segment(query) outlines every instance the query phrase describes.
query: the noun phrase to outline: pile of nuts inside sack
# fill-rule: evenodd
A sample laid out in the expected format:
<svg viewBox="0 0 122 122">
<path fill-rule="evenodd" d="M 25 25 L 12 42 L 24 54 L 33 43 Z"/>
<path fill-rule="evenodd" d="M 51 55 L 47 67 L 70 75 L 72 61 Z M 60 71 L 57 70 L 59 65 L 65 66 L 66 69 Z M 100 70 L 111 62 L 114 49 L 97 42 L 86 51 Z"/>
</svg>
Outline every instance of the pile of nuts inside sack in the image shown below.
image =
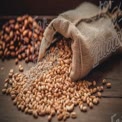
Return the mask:
<svg viewBox="0 0 122 122">
<path fill-rule="evenodd" d="M 52 117 L 56 115 L 58 120 L 65 120 L 71 117 L 72 118 L 77 118 L 77 114 L 74 110 L 75 106 L 79 106 L 79 109 L 83 112 L 87 112 L 89 107 L 91 110 L 93 107 L 99 103 L 102 96 L 102 93 L 106 87 L 109 88 L 111 87 L 111 83 L 107 82 L 105 79 L 102 81 L 102 85 L 98 85 L 96 81 L 91 82 L 86 80 L 74 82 L 70 79 L 69 75 L 71 70 L 72 56 L 71 45 L 69 41 L 64 40 L 60 40 L 51 46 L 49 50 L 46 53 L 45 57 L 39 62 L 38 62 L 36 66 L 27 71 L 19 73 L 14 72 L 14 70 L 10 70 L 8 78 L 5 81 L 4 87 L 2 90 L 3 93 L 8 94 L 10 95 L 13 102 L 18 108 L 20 110 L 28 114 L 32 114 L 36 119 L 39 116 L 43 116 L 47 115 L 48 121 L 51 121 Z M 18 59 L 20 54 L 21 53 L 18 53 L 13 56 L 18 56 Z M 8 45 L 9 49 L 11 47 L 9 42 L 8 41 Z M 24 38 L 25 34 L 24 30 L 22 35 Z M 40 35 L 36 34 L 38 38 L 43 35 Z M 4 50 L 4 56 L 6 56 L 7 55 Z M 27 34 L 31 33 L 30 29 Z M 29 21 L 33 19 L 29 19 L 31 17 L 28 17 Z M 14 50 L 18 50 L 17 46 Z M 28 42 L 27 41 L 28 47 L 30 42 Z M 22 21 L 26 24 L 28 22 Z M 24 68 L 21 65 L 20 68 Z M 25 50 L 30 49 L 29 47 Z M 28 58 L 29 58 L 27 54 L 26 56 Z M 4 35 L 3 39 L 6 36 Z M 38 41 L 36 44 L 38 45 Z"/>
</svg>

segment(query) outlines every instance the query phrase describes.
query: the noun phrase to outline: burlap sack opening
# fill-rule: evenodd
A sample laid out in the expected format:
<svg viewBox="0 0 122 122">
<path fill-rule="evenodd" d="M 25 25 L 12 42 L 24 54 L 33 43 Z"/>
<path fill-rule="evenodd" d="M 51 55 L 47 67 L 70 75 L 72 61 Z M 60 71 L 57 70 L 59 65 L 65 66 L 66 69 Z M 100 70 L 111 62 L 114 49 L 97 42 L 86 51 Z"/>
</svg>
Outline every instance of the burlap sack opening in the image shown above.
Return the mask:
<svg viewBox="0 0 122 122">
<path fill-rule="evenodd" d="M 70 38 L 73 40 L 71 46 L 73 54 L 72 63 L 72 69 L 70 74 L 71 80 L 75 81 L 82 78 L 87 75 L 90 71 L 100 63 L 106 58 L 110 56 L 112 52 L 116 51 L 120 46 L 121 48 L 120 40 L 113 24 L 110 17 L 105 13 L 103 14 L 99 14 L 99 10 L 98 7 L 92 4 L 88 3 L 84 3 L 74 10 L 71 10 L 60 15 L 49 24 L 44 33 L 44 37 L 41 44 L 40 51 L 40 60 L 44 55 L 46 50 L 54 41 L 54 36 L 57 32 L 64 36 L 66 38 Z"/>
</svg>

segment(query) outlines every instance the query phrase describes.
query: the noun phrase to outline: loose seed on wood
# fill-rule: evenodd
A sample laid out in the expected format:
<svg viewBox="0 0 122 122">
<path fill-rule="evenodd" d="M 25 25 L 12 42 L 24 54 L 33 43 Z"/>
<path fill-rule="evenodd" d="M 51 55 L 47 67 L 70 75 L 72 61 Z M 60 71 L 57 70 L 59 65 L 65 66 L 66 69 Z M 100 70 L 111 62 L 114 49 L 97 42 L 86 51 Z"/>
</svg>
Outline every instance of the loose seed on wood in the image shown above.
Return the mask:
<svg viewBox="0 0 122 122">
<path fill-rule="evenodd" d="M 50 114 L 48 117 L 48 122 L 50 122 L 52 118 L 52 116 Z"/>
<path fill-rule="evenodd" d="M 3 94 L 6 93 L 6 89 L 2 89 L 2 92 Z"/>
<path fill-rule="evenodd" d="M 38 114 L 36 110 L 33 110 L 32 115 L 33 113 L 34 118 L 38 118 Z"/>
<path fill-rule="evenodd" d="M 103 79 L 102 81 L 103 85 L 107 83 L 106 79 Z"/>
<path fill-rule="evenodd" d="M 93 101 L 93 102 L 96 106 L 99 102 L 99 99 L 98 98 L 94 98 Z"/>
<path fill-rule="evenodd" d="M 107 88 L 111 88 L 111 83 L 108 83 L 106 84 Z"/>
<path fill-rule="evenodd" d="M 100 99 L 102 95 L 100 92 L 97 92 L 97 95 Z"/>
<path fill-rule="evenodd" d="M 72 105 L 67 105 L 66 107 L 67 111 L 71 112 L 71 110 L 72 112 L 74 108 L 74 104 L 70 104 Z"/>
<path fill-rule="evenodd" d="M 76 112 L 72 112 L 71 114 L 71 118 L 75 119 L 76 117 L 77 119 L 77 115 Z"/>
<path fill-rule="evenodd" d="M 57 118 L 59 121 L 63 119 L 63 114 L 59 114 L 57 117 Z"/>
<path fill-rule="evenodd" d="M 85 106 L 83 106 L 82 109 L 83 112 L 87 112 L 87 107 Z"/>
<path fill-rule="evenodd" d="M 91 108 L 93 108 L 93 103 L 91 101 L 89 104 L 90 109 Z"/>
</svg>

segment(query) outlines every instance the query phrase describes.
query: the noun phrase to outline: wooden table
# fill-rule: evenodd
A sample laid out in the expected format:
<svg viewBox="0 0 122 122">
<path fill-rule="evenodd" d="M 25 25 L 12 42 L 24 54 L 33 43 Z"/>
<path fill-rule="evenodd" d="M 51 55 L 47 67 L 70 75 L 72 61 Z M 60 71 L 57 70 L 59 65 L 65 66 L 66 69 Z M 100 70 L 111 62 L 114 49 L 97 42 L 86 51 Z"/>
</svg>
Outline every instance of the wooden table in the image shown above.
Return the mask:
<svg viewBox="0 0 122 122">
<path fill-rule="evenodd" d="M 105 78 L 112 83 L 112 87 L 111 89 L 107 89 L 103 92 L 103 96 L 102 97 L 99 105 L 94 107 L 91 111 L 90 109 L 87 113 L 81 113 L 78 107 L 74 110 L 78 113 L 78 118 L 76 119 L 68 119 L 67 122 L 75 122 L 73 121 L 80 122 L 112 122 L 111 120 L 112 116 L 115 116 L 115 114 L 117 118 L 121 118 L 119 117 L 122 116 L 122 56 L 120 55 L 116 55 L 114 56 L 113 56 L 108 60 L 104 63 L 92 71 L 86 78 L 94 80 L 98 80 L 98 82 L 103 78 Z M 6 78 L 10 69 L 12 68 L 16 71 L 18 71 L 18 66 L 15 65 L 13 60 L 8 60 L 10 61 L 3 61 L 5 62 L 0 61 L 0 67 L 4 67 L 4 70 L 0 70 L 0 122 L 46 122 L 48 118 L 44 117 L 39 117 L 38 119 L 34 119 L 32 116 L 28 115 L 25 114 L 20 111 L 13 105 L 10 97 L 2 94 L 1 91 L 4 83 L 4 79 Z M 25 62 L 21 62 L 19 63 L 25 66 L 25 70 L 28 70 L 31 66 L 35 65 L 31 63 L 27 64 L 23 63 Z M 57 122 L 56 116 L 53 120 L 55 122 Z"/>
<path fill-rule="evenodd" d="M 111 89 L 107 89 L 103 92 L 101 100 L 99 105 L 94 107 L 91 111 L 90 109 L 87 113 L 80 112 L 79 108 L 78 107 L 74 108 L 78 115 L 78 118 L 76 119 L 68 119 L 67 122 L 112 122 L 116 122 L 117 119 L 121 119 L 121 122 L 122 122 L 122 54 L 118 54 L 111 57 L 101 65 L 93 70 L 86 78 L 87 79 L 91 80 L 95 80 L 99 83 L 101 79 L 105 78 L 112 83 L 112 87 Z M 18 66 L 15 65 L 14 60 L 5 60 L 4 62 L 0 61 L 0 122 L 47 122 L 47 117 L 40 117 L 37 119 L 35 119 L 31 116 L 24 113 L 20 111 L 18 111 L 17 107 L 13 105 L 10 97 L 2 94 L 1 91 L 3 87 L 4 81 L 8 74 L 10 69 L 12 68 L 16 71 L 18 71 Z M 24 65 L 25 69 L 26 70 L 27 70 L 36 64 L 31 63 L 27 64 L 23 63 L 25 62 L 20 62 L 20 64 Z M 57 122 L 57 118 L 55 116 L 52 121 Z M 1 70 L 1 68 L 2 67 L 5 69 Z M 113 121 L 112 120 L 113 117 Z"/>
</svg>

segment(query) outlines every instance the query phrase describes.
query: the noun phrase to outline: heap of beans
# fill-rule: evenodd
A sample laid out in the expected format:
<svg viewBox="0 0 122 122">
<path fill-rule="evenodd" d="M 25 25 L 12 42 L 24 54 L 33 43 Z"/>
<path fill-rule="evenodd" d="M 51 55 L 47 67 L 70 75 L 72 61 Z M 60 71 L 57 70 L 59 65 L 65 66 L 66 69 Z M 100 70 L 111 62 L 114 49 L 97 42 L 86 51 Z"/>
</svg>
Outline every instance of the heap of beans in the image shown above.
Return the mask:
<svg viewBox="0 0 122 122">
<path fill-rule="evenodd" d="M 88 108 L 92 109 L 92 108 L 100 102 L 100 98 L 102 97 L 102 93 L 104 89 L 104 85 L 107 84 L 105 79 L 104 81 L 103 79 L 103 85 L 97 85 L 96 81 L 91 82 L 86 80 L 82 81 L 72 82 L 69 76 L 71 69 L 71 64 L 72 54 L 70 46 L 71 45 L 67 42 L 69 41 L 61 40 L 51 47 L 47 52 L 45 57 L 34 67 L 33 67 L 28 71 L 21 73 L 16 73 L 15 74 L 13 70 L 10 70 L 11 75 L 12 74 L 9 78 L 5 80 L 4 88 L 2 90 L 3 93 L 10 94 L 14 104 L 22 111 L 26 113 L 31 114 L 35 117 L 41 116 L 48 115 L 48 121 L 51 121 L 52 117 L 56 115 L 58 120 L 65 120 L 69 118 L 69 117 L 74 118 L 78 117 L 77 116 L 77 112 L 73 111 L 75 106 L 79 106 L 79 109 L 83 112 L 87 112 Z M 109 82 L 109 88 L 112 86 Z"/>
<path fill-rule="evenodd" d="M 38 50 L 42 39 L 43 31 L 42 27 L 38 25 L 38 24 L 31 16 L 25 15 L 23 16 L 17 17 L 16 19 L 12 19 L 7 22 L 7 23 L 2 26 L 2 30 L 0 32 L 0 56 L 2 59 L 11 58 L 16 58 L 15 61 L 17 63 L 19 62 L 17 61 L 24 59 L 26 63 L 27 62 L 28 62 L 36 60 L 38 56 Z"/>
</svg>

